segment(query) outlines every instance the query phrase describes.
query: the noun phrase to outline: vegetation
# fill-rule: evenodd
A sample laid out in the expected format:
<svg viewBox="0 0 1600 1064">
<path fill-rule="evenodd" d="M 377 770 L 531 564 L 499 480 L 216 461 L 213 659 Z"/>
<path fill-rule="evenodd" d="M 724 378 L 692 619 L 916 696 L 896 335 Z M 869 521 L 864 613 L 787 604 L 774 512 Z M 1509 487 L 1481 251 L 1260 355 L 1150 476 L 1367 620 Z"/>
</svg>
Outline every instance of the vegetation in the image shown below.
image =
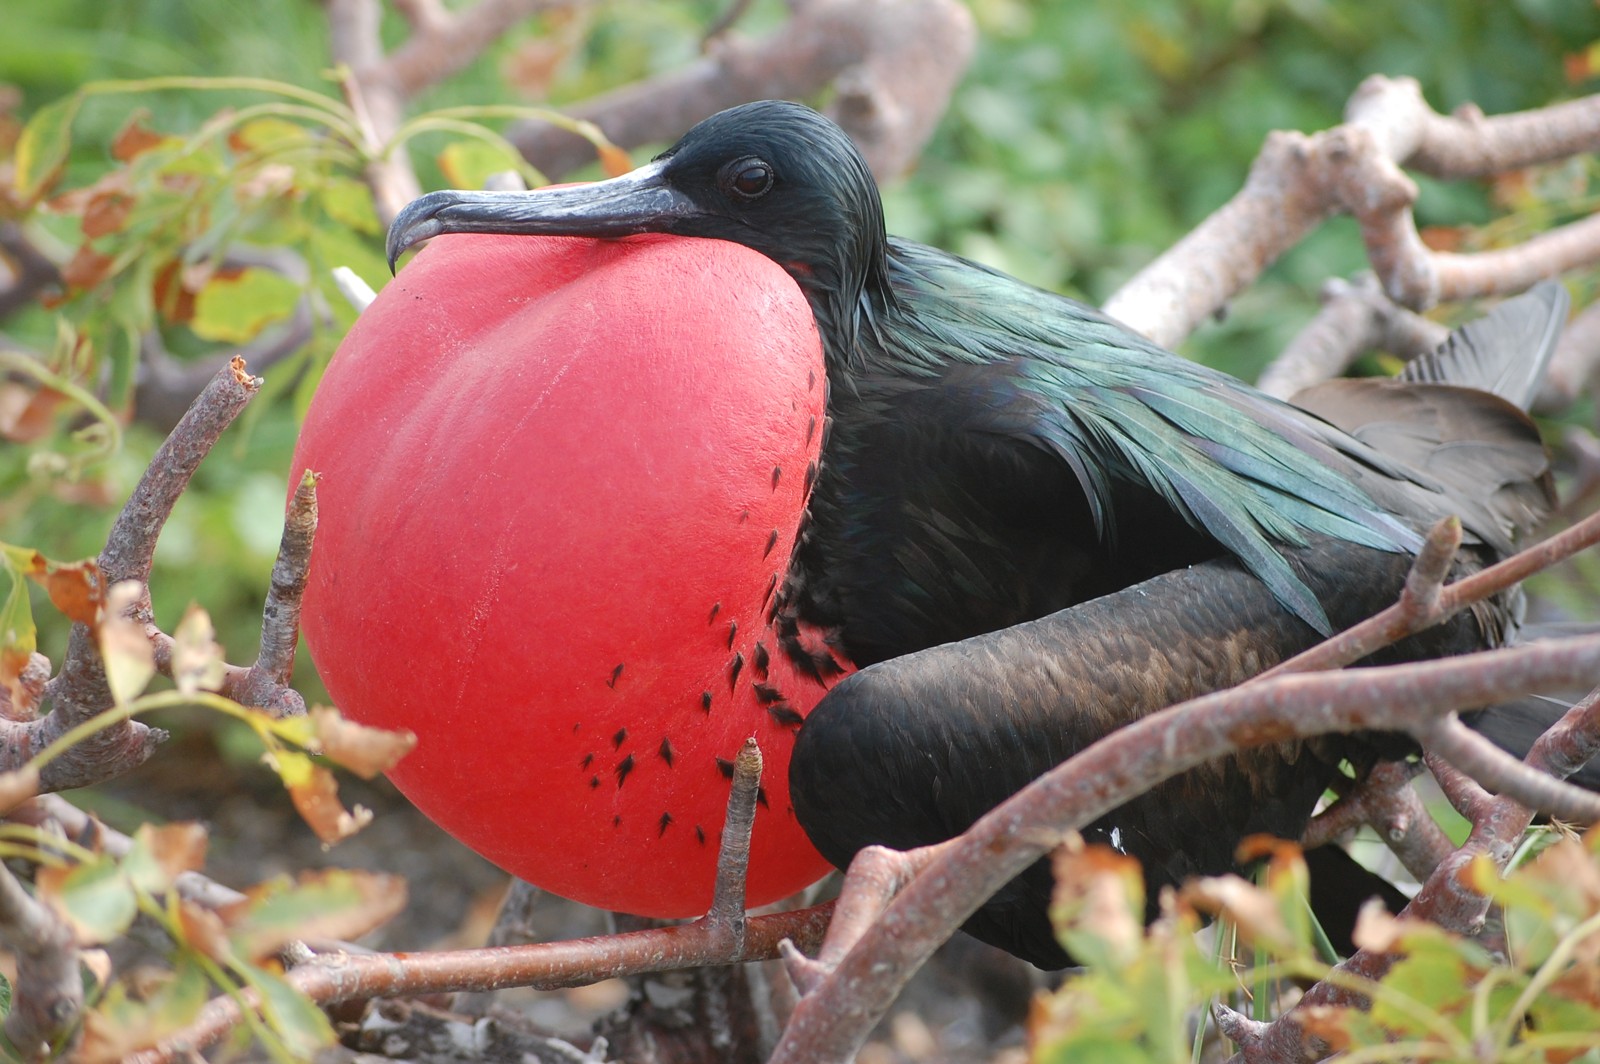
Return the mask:
<svg viewBox="0 0 1600 1064">
<path fill-rule="evenodd" d="M 202 465 L 164 526 L 149 582 L 155 623 L 195 646 L 201 673 L 255 640 L 281 531 L 290 449 L 317 376 L 356 314 L 332 269 L 343 265 L 374 289 L 388 278 L 369 166 L 382 155 L 408 151 L 424 186 L 477 186 L 498 170 L 542 177 L 502 136 L 533 108 L 561 108 L 693 61 L 724 5 L 700 0 L 554 5 L 499 37 L 466 69 L 420 93 L 396 134 L 373 146 L 331 63 L 329 20 L 321 3 L 216 5 L 190 0 L 60 0 L 12 12 L 0 74 L 0 232 L 20 301 L 0 287 L 0 534 L 10 577 L 0 618 L 12 686 L 34 645 L 54 662 L 67 656 L 71 611 L 57 610 L 77 559 L 95 556 L 169 426 L 225 356 L 243 348 L 267 370 L 265 390 L 209 464 Z M 1479 5 L 1343 0 L 1138 0 L 1118 6 L 970 0 L 980 41 L 974 61 L 914 172 L 884 187 L 890 228 L 1098 303 L 1235 193 L 1270 130 L 1330 127 L 1365 74 L 1414 75 L 1441 112 L 1470 102 L 1494 115 L 1595 91 L 1600 71 L 1600 9 L 1586 0 L 1531 0 Z M 211 986 L 254 986 L 268 1003 L 253 1030 L 279 1059 L 297 1059 L 329 1032 L 323 1015 L 286 987 L 269 959 L 316 914 L 321 937 L 352 936 L 396 910 L 392 881 L 325 874 L 239 900 L 215 926 L 198 927 L 175 901 L 177 876 L 200 868 L 204 840 L 133 814 L 123 850 L 41 842 L 33 829 L 5 826 L 6 855 L 38 863 L 37 893 L 66 913 L 84 945 L 118 940 L 140 914 L 173 940 L 169 974 L 145 996 L 94 973 L 83 1055 L 107 1060 L 191 1025 Z M 1450 931 L 1369 921 L 1370 941 L 1402 944 L 1410 958 L 1387 975 L 1371 1013 L 1330 1007 L 1316 1033 L 1360 1059 L 1596 1059 L 1595 843 L 1562 839 L 1502 884 L 1478 864 L 1479 886 L 1504 906 L 1512 953 L 1504 960 Z M 1034 1029 L 1038 1059 L 1178 1060 L 1191 1054 L 1193 1007 L 1252 980 L 1325 977 L 1299 897 L 1305 869 L 1286 848 L 1273 853 L 1264 889 L 1215 883 L 1172 901 L 1148 933 L 1138 925 L 1143 903 L 1113 859 L 1078 853 L 1085 893 L 1060 899 L 1063 941 L 1093 969 L 1042 1007 Z M 1505 246 L 1594 211 L 1600 170 L 1591 155 L 1479 182 L 1421 181 L 1417 218 L 1431 247 L 1472 251 Z M 1252 378 L 1311 316 L 1323 280 L 1357 274 L 1368 261 L 1355 223 L 1342 218 L 1314 232 L 1187 345 L 1190 355 Z M 337 838 L 342 828 L 326 769 L 308 755 L 329 752 L 330 717 L 272 720 L 182 679 L 154 681 L 138 662 L 115 696 L 124 714 L 180 703 L 216 711 L 175 726 L 216 732 L 242 770 L 264 750 L 295 798 Z M 1263 952 L 1253 976 L 1222 970 L 1188 935 L 1203 909 Z M 1553 609 L 1592 618 L 1599 570 L 1590 558 L 1566 572 Z M 1563 467 L 1580 470 L 1593 405 L 1582 399 L 1552 429 L 1576 439 Z M 755 36 L 784 25 L 784 4 L 760 0 L 737 26 Z M 1565 277 L 1581 307 L 1600 291 L 1600 272 L 1591 266 Z M 303 655 L 290 685 L 314 702 L 327 700 Z M 597 149 L 588 176 L 623 165 L 605 138 L 586 129 Z M 365 748 L 334 760 L 371 774 L 383 760 Z M 386 9 L 383 40 L 404 40 L 406 20 Z M 48 267 L 16 258 L 21 245 L 38 250 Z M 58 274 L 33 287 L 30 268 Z"/>
</svg>

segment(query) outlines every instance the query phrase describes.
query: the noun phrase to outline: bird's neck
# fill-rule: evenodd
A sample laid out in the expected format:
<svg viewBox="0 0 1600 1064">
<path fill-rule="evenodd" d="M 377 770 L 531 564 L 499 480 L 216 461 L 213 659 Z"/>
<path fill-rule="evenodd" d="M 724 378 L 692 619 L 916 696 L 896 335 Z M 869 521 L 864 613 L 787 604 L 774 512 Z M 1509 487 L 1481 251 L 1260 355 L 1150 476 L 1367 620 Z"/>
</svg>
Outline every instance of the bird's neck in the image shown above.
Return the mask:
<svg viewBox="0 0 1600 1064">
<path fill-rule="evenodd" d="M 862 371 L 872 360 L 873 353 L 884 346 L 882 335 L 900 313 L 900 301 L 890 284 L 886 250 L 881 243 L 864 254 L 847 255 L 834 262 L 790 269 L 812 308 L 823 343 L 825 358 L 831 373 L 851 374 Z"/>
</svg>

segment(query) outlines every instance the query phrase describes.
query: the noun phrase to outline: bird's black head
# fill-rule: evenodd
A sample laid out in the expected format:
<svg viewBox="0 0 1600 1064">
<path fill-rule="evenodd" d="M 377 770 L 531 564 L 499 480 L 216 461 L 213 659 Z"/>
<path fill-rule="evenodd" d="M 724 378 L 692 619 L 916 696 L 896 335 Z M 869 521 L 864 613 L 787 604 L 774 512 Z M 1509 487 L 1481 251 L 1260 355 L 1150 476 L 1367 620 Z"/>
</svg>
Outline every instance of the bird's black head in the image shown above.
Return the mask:
<svg viewBox="0 0 1600 1064">
<path fill-rule="evenodd" d="M 779 263 L 795 278 L 811 303 L 831 359 L 850 360 L 863 314 L 875 315 L 874 301 L 892 301 L 885 277 L 886 242 L 881 202 L 875 181 L 856 147 L 839 127 L 810 108 L 786 101 L 762 101 L 725 110 L 697 124 L 674 146 L 648 164 L 621 177 L 593 184 L 527 192 L 436 191 L 414 201 L 401 212 L 390 229 L 387 249 L 391 266 L 403 251 L 427 237 L 445 233 L 503 233 L 604 237 L 665 233 L 730 240 L 752 248 Z"/>
</svg>

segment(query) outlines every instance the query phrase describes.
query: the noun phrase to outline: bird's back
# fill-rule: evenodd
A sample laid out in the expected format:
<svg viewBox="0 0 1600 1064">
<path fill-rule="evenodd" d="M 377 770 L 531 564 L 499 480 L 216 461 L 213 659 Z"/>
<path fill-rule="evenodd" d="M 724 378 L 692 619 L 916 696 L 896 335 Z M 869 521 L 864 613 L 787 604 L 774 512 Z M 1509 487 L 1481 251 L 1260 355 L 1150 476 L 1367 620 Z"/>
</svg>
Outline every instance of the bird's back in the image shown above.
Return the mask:
<svg viewBox="0 0 1600 1064">
<path fill-rule="evenodd" d="M 1201 536 L 1212 554 L 1036 620 L 885 661 L 846 679 L 820 704 L 801 730 L 791 766 L 791 785 L 801 823 L 824 855 L 841 864 L 868 842 L 909 848 L 950 837 L 1032 779 L 1116 728 L 1179 701 L 1239 683 L 1321 638 L 1248 564 Z M 1291 426 L 1287 461 L 1333 453 L 1334 468 L 1411 528 L 1421 529 L 1454 504 L 1470 503 L 1478 542 L 1463 549 L 1456 568 L 1464 573 L 1495 559 L 1504 538 L 1537 518 L 1549 505 L 1546 457 L 1534 426 L 1509 400 L 1449 381 L 1513 379 L 1492 364 L 1529 358 L 1542 367 L 1553 343 L 1549 325 L 1564 316 L 1565 295 L 1542 290 L 1491 315 L 1493 340 L 1460 363 L 1448 348 L 1418 371 L 1419 381 L 1341 382 L 1308 399 L 1311 412 L 1270 401 L 1251 407 L 1253 391 L 1201 372 L 1198 378 L 1247 410 L 1267 410 L 1270 424 Z M 1137 857 L 1145 867 L 1152 899 L 1161 885 L 1231 869 L 1238 840 L 1258 831 L 1296 838 L 1343 758 L 1358 765 L 1399 752 L 1390 738 L 1337 736 L 1309 744 L 1281 744 L 1224 758 L 1170 780 L 1091 825 L 1085 834 Z M 1299 544 L 1273 548 L 1341 629 L 1394 602 L 1404 584 L 1410 556 L 1308 529 Z M 1048 968 L 1067 962 L 1047 924 L 1050 872 L 1041 862 L 980 910 L 967 926 L 976 935 Z M 1512 595 L 1381 653 L 1372 664 L 1457 654 L 1500 642 L 1512 626 L 1517 598 Z M 1177 542 L 1195 530 L 1169 512 L 1138 517 Z M 1142 373 L 1161 367 L 1153 354 L 1137 352 Z M 1507 319 L 1525 319 L 1517 329 L 1500 330 Z"/>
</svg>

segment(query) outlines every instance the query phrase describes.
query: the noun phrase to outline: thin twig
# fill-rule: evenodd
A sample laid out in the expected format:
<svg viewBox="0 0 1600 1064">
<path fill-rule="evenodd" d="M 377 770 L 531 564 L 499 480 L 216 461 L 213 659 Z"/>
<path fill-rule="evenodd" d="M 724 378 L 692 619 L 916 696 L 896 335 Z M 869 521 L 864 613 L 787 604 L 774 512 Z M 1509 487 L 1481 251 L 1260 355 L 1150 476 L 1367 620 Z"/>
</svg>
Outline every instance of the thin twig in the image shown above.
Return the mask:
<svg viewBox="0 0 1600 1064">
<path fill-rule="evenodd" d="M 795 912 L 749 918 L 742 951 L 728 952 L 724 933 L 701 922 L 556 943 L 423 953 L 319 956 L 284 976 L 293 987 L 320 1005 L 363 999 L 468 991 L 479 992 L 519 986 L 547 990 L 586 985 L 613 977 L 777 957 L 779 942 L 788 939 L 814 949 L 820 942 L 832 907 L 830 903 Z M 209 1001 L 194 1026 L 153 1049 L 128 1058 L 128 1064 L 163 1064 L 209 1046 L 241 1021 L 239 1001 L 228 996 Z M 247 992 L 245 1000 L 254 1008 L 257 1000 Z"/>
</svg>

